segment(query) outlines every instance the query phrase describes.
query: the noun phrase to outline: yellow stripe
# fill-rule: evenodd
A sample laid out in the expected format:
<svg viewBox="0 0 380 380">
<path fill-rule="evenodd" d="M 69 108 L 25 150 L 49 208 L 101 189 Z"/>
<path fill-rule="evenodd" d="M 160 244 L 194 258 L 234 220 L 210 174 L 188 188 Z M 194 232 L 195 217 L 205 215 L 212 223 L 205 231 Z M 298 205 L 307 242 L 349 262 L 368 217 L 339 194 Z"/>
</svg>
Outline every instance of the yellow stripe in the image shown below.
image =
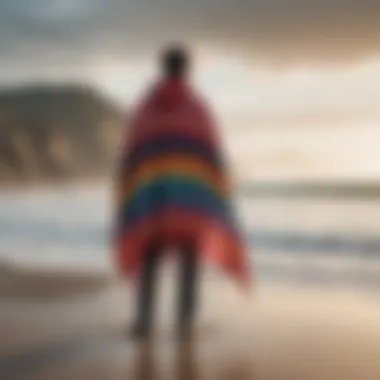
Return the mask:
<svg viewBox="0 0 380 380">
<path fill-rule="evenodd" d="M 180 175 L 197 177 L 202 181 L 209 183 L 222 195 L 226 195 L 228 192 L 228 188 L 226 183 L 222 177 L 214 170 L 210 168 L 201 160 L 191 157 L 183 155 L 172 155 L 162 158 L 156 158 L 141 165 L 131 177 L 126 179 L 121 194 L 124 194 L 124 199 L 132 195 L 137 188 L 153 179 L 166 174 L 180 174 Z"/>
</svg>

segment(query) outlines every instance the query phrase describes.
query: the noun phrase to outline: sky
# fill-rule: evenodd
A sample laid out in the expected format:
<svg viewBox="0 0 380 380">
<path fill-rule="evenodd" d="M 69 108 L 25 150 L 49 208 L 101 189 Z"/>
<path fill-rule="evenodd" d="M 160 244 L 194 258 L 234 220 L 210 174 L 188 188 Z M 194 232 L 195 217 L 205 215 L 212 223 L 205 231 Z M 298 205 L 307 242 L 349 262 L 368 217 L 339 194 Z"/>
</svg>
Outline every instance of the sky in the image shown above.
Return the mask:
<svg viewBox="0 0 380 380">
<path fill-rule="evenodd" d="M 318 130 L 364 128 L 376 132 L 380 121 L 380 0 L 237 0 L 233 1 L 203 0 L 0 0 L 0 85 L 47 81 L 86 81 L 94 84 L 126 106 L 134 102 L 156 73 L 155 60 L 160 47 L 166 42 L 183 41 L 191 47 L 196 58 L 194 80 L 214 107 L 222 122 L 232 129 L 238 125 L 240 129 L 281 128 L 298 128 Z M 355 151 L 354 137 L 350 146 Z"/>
<path fill-rule="evenodd" d="M 376 0 L 238 0 L 234 1 L 206 0 L 181 1 L 177 0 L 0 0 L 0 83 L 53 80 L 85 80 L 95 82 L 121 101 L 127 103 L 136 98 L 146 82 L 154 75 L 155 58 L 159 47 L 167 41 L 186 41 L 193 48 L 196 61 L 196 82 L 216 106 L 222 111 L 263 124 L 284 122 L 284 124 L 347 123 L 357 119 L 374 123 L 380 118 L 377 103 L 380 93 L 380 72 L 380 2 Z"/>
</svg>

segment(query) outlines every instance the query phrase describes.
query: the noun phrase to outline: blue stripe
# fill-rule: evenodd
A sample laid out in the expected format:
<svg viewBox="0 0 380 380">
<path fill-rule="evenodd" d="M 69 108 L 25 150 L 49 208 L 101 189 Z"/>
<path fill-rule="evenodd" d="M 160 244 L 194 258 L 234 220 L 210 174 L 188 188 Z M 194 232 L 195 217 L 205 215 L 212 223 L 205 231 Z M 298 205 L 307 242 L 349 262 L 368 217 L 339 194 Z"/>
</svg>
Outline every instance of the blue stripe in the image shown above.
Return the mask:
<svg viewBox="0 0 380 380">
<path fill-rule="evenodd" d="M 141 188 L 136 194 L 129 199 L 127 205 L 121 210 L 120 219 L 120 223 L 125 226 L 132 225 L 142 218 L 148 217 L 149 215 L 169 207 L 174 207 L 185 208 L 209 215 L 221 221 L 224 221 L 232 225 L 231 208 L 227 200 L 219 196 L 209 187 L 192 181 L 188 179 L 176 177 L 169 180 L 166 178 L 162 178 Z"/>
</svg>

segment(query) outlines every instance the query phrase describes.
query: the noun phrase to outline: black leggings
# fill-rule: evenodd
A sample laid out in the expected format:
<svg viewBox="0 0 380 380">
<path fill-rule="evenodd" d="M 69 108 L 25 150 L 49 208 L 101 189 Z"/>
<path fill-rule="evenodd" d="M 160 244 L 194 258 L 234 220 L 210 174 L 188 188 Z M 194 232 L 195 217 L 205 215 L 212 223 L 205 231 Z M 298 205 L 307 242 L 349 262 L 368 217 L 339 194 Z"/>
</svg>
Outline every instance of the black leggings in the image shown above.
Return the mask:
<svg viewBox="0 0 380 380">
<path fill-rule="evenodd" d="M 138 292 L 137 307 L 137 324 L 140 328 L 149 330 L 152 324 L 152 320 L 154 316 L 154 304 L 156 285 L 156 276 L 159 263 L 162 257 L 164 246 L 157 242 L 150 243 L 145 252 L 142 265 Z M 180 273 L 178 299 L 178 313 L 177 315 L 179 327 L 186 327 L 191 324 L 194 316 L 196 305 L 196 283 L 198 268 L 198 262 L 196 249 L 195 245 L 191 243 L 183 244 L 179 247 L 180 263 Z"/>
</svg>

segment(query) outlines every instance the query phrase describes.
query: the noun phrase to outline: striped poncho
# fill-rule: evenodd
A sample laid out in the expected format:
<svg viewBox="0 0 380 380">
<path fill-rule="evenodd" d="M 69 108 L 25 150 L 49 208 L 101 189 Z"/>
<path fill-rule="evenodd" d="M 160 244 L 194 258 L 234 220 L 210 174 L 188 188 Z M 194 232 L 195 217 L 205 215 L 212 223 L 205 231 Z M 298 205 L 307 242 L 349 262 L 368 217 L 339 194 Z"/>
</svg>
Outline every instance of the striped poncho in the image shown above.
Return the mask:
<svg viewBox="0 0 380 380">
<path fill-rule="evenodd" d="M 132 120 L 124 150 L 117 186 L 116 256 L 118 269 L 123 275 L 130 276 L 138 275 L 146 246 L 153 239 L 164 240 L 168 246 L 179 244 L 182 239 L 193 239 L 202 258 L 211 260 L 242 283 L 248 284 L 248 269 L 242 243 L 230 203 L 231 192 L 220 151 L 220 146 L 209 115 L 204 105 L 186 83 L 180 80 L 171 80 L 156 85 L 149 93 L 137 110 Z"/>
</svg>

